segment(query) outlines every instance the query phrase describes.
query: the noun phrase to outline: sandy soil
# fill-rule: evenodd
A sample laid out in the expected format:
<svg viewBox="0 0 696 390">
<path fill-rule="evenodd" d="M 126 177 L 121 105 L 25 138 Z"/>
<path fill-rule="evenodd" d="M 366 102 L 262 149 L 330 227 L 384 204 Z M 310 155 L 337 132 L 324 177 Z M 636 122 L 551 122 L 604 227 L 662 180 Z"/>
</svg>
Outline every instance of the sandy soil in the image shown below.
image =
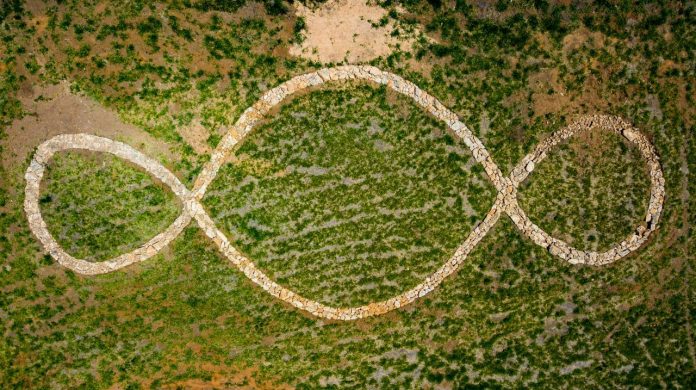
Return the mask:
<svg viewBox="0 0 696 390">
<path fill-rule="evenodd" d="M 24 85 L 18 96 L 27 114 L 21 119 L 14 121 L 7 130 L 7 137 L 1 141 L 5 152 L 2 161 L 4 168 L 9 172 L 21 171 L 23 165 L 37 145 L 55 135 L 66 133 L 87 133 L 107 137 L 125 142 L 149 156 L 168 162 L 177 160 L 167 144 L 151 136 L 144 131 L 132 125 L 123 123 L 115 112 L 108 109 L 88 98 L 71 93 L 68 81 L 56 85 L 38 86 Z"/>
<path fill-rule="evenodd" d="M 383 17 L 387 15 L 387 10 L 375 4 L 369 4 L 364 0 L 330 0 L 316 9 L 311 9 L 299 3 L 295 4 L 297 16 L 304 18 L 306 23 L 305 38 L 301 44 L 292 46 L 289 51 L 290 55 L 300 56 L 313 60 L 327 63 L 345 61 L 352 63 L 368 61 L 377 57 L 389 55 L 399 44 L 401 49 L 407 51 L 411 49 L 414 42 L 412 37 L 395 38 L 390 35 L 396 28 L 392 19 L 384 27 L 372 27 Z"/>
<path fill-rule="evenodd" d="M 211 132 L 203 126 L 198 118 L 195 118 L 189 125 L 178 128 L 177 132 L 181 135 L 185 142 L 191 146 L 197 154 L 208 154 L 213 150 L 207 142 Z"/>
</svg>

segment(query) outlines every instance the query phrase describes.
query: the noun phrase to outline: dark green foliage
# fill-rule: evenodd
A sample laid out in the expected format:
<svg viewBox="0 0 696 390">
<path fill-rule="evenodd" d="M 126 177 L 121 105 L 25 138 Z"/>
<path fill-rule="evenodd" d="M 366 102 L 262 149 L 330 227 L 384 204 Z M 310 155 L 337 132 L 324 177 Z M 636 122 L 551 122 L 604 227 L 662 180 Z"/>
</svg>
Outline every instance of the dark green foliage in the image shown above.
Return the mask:
<svg viewBox="0 0 696 390">
<path fill-rule="evenodd" d="M 205 11 L 209 10 L 213 10 L 229 12 L 235 12 L 245 4 L 247 3 L 247 0 L 202 0 L 194 3 L 194 5 L 197 8 Z"/>
<path fill-rule="evenodd" d="M 302 42 L 303 39 L 302 32 L 306 27 L 306 23 L 304 18 L 302 17 L 298 17 L 295 22 L 293 29 L 294 37 L 294 41 L 297 42 Z"/>
<path fill-rule="evenodd" d="M 148 16 L 147 19 L 137 25 L 138 32 L 145 37 L 146 43 L 154 49 L 159 50 L 157 45 L 159 37 L 159 34 L 162 28 L 162 22 L 157 18 L 153 16 Z"/>
<path fill-rule="evenodd" d="M 0 6 L 0 23 L 4 22 L 8 17 L 12 16 L 17 19 L 21 18 L 21 15 L 23 11 L 23 2 L 20 0 L 9 0 L 1 2 L 3 3 Z"/>
</svg>

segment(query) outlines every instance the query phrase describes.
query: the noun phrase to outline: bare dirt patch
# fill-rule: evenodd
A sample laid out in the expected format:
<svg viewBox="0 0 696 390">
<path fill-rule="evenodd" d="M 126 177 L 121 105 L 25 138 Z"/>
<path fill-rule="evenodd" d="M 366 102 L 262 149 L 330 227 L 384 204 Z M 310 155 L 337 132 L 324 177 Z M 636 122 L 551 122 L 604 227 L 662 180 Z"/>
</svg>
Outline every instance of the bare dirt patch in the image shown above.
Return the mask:
<svg viewBox="0 0 696 390">
<path fill-rule="evenodd" d="M 600 32 L 593 32 L 584 27 L 576 30 L 566 35 L 563 39 L 562 43 L 563 47 L 563 51 L 565 54 L 578 49 L 587 43 L 596 48 L 601 48 L 605 46 L 605 36 Z"/>
<path fill-rule="evenodd" d="M 559 73 L 557 69 L 551 69 L 549 70 L 543 70 L 534 74 L 529 77 L 529 86 L 533 91 L 533 107 L 535 116 L 542 116 L 548 113 L 561 112 L 570 103 L 570 99 L 565 89 L 561 83 Z"/>
<path fill-rule="evenodd" d="M 318 8 L 312 9 L 298 3 L 296 7 L 297 16 L 304 18 L 306 23 L 305 38 L 301 44 L 292 46 L 289 51 L 290 55 L 300 56 L 313 60 L 323 62 L 342 62 L 357 63 L 388 55 L 398 46 L 403 50 L 407 51 L 411 49 L 415 40 L 411 37 L 395 37 L 391 34 L 398 28 L 390 18 L 385 25 L 379 21 L 387 17 L 387 10 L 375 4 L 368 3 L 364 0 L 330 0 Z"/>
<path fill-rule="evenodd" d="M 147 155 L 165 162 L 177 161 L 179 157 L 162 141 L 156 139 L 137 127 L 122 122 L 116 113 L 102 106 L 90 99 L 70 92 L 69 83 L 65 81 L 56 85 L 34 86 L 27 84 L 22 87 L 18 96 L 27 114 L 21 119 L 14 121 L 7 130 L 7 137 L 1 141 L 5 151 L 2 162 L 5 169 L 9 172 L 20 171 L 23 164 L 37 145 L 55 135 L 67 133 L 87 133 L 106 137 L 122 141 L 142 151 Z"/>
<path fill-rule="evenodd" d="M 201 124 L 199 119 L 195 118 L 189 125 L 177 129 L 177 132 L 184 138 L 185 142 L 191 146 L 197 154 L 209 154 L 212 150 L 210 146 L 207 142 L 208 137 L 210 136 L 210 132 Z"/>
<path fill-rule="evenodd" d="M 51 5 L 47 4 L 47 2 L 39 0 L 27 0 L 24 5 L 25 9 L 33 15 L 40 15 L 45 14 L 47 9 Z"/>
<path fill-rule="evenodd" d="M 35 17 L 30 20 L 29 25 L 35 27 L 36 29 L 36 33 L 39 34 L 43 34 L 45 31 L 48 25 L 49 20 L 48 16 L 44 15 L 40 15 Z"/>
</svg>

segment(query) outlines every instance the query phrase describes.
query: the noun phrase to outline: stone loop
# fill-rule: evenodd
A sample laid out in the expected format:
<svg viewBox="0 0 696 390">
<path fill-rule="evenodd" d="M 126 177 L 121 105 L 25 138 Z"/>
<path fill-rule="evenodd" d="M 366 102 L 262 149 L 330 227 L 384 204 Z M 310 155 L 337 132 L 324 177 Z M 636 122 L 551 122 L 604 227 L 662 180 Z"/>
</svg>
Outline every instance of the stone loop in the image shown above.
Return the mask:
<svg viewBox="0 0 696 390">
<path fill-rule="evenodd" d="M 523 158 L 508 177 L 504 176 L 481 141 L 461 122 L 457 116 L 436 99 L 412 83 L 396 75 L 371 66 L 355 66 L 349 65 L 323 69 L 295 77 L 268 91 L 253 105 L 244 112 L 223 138 L 200 173 L 190 191 L 168 170 L 159 163 L 124 143 L 88 134 L 64 134 L 52 138 L 39 145 L 25 174 L 26 183 L 24 206 L 30 228 L 45 248 L 58 263 L 80 274 L 91 275 L 107 273 L 150 258 L 177 237 L 193 218 L 206 235 L 214 241 L 222 253 L 252 281 L 277 298 L 318 317 L 340 320 L 353 320 L 385 313 L 408 304 L 429 293 L 462 264 L 470 252 L 505 212 L 524 235 L 556 256 L 573 264 L 603 265 L 618 260 L 639 248 L 657 227 L 664 200 L 664 179 L 657 155 L 653 146 L 643 134 L 618 117 L 602 115 L 585 116 L 547 138 L 531 153 Z M 360 307 L 342 308 L 331 307 L 306 298 L 276 283 L 233 247 L 224 233 L 217 228 L 200 201 L 228 155 L 232 150 L 274 106 L 298 91 L 328 82 L 348 80 L 364 80 L 383 85 L 412 99 L 429 113 L 446 124 L 470 149 L 475 160 L 480 163 L 498 192 L 495 202 L 483 220 L 475 227 L 449 260 L 420 284 L 405 292 L 382 302 L 374 302 Z M 547 155 L 551 148 L 579 132 L 589 130 L 595 127 L 601 127 L 620 134 L 638 147 L 649 167 L 651 184 L 650 200 L 644 226 L 639 226 L 633 234 L 605 252 L 581 251 L 551 236 L 532 222 L 520 207 L 517 200 L 517 187 Z M 62 249 L 49 232 L 40 212 L 39 191 L 46 164 L 56 152 L 70 149 L 82 149 L 113 154 L 141 167 L 171 188 L 184 206 L 181 214 L 170 226 L 141 246 L 130 252 L 102 262 L 90 262 L 72 257 Z"/>
</svg>

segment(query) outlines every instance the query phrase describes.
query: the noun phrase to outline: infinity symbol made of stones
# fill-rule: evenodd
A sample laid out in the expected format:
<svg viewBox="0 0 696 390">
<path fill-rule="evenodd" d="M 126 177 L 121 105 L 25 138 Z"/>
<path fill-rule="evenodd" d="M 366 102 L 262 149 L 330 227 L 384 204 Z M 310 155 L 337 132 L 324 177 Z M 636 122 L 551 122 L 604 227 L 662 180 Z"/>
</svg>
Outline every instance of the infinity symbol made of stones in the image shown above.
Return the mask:
<svg viewBox="0 0 696 390">
<path fill-rule="evenodd" d="M 352 320 L 385 313 L 408 304 L 430 292 L 459 267 L 470 252 L 496 222 L 502 213 L 506 213 L 524 235 L 553 254 L 573 264 L 603 265 L 618 260 L 640 247 L 657 227 L 664 199 L 664 178 L 654 147 L 643 134 L 618 117 L 599 115 L 586 116 L 550 136 L 516 166 L 508 178 L 503 175 L 480 140 L 444 105 L 412 83 L 398 76 L 371 66 L 339 66 L 297 76 L 264 93 L 260 100 L 246 110 L 226 134 L 197 178 L 192 190 L 188 190 L 177 177 L 159 163 L 124 143 L 88 134 L 64 134 L 52 138 L 39 145 L 25 174 L 26 184 L 24 207 L 32 231 L 51 255 L 62 265 L 80 274 L 91 275 L 107 273 L 150 258 L 177 237 L 193 218 L 216 244 L 222 253 L 251 280 L 275 297 L 316 316 L 329 319 Z M 227 237 L 216 226 L 200 202 L 207 188 L 230 152 L 272 108 L 293 93 L 328 82 L 342 80 L 364 80 L 383 85 L 414 100 L 419 106 L 444 123 L 470 148 L 476 161 L 480 163 L 499 193 L 494 204 L 481 223 L 477 225 L 449 260 L 421 283 L 406 292 L 384 301 L 351 308 L 330 307 L 304 297 L 276 283 L 233 247 Z M 651 193 L 645 221 L 626 239 L 605 252 L 581 251 L 546 233 L 528 218 L 517 202 L 517 187 L 555 145 L 579 132 L 590 130 L 596 126 L 618 133 L 637 146 L 648 165 L 651 183 Z M 46 165 L 54 153 L 69 149 L 80 149 L 110 153 L 138 165 L 171 188 L 184 205 L 182 213 L 169 227 L 133 251 L 102 262 L 90 262 L 75 258 L 63 250 L 49 232 L 40 212 L 39 192 Z"/>
</svg>

